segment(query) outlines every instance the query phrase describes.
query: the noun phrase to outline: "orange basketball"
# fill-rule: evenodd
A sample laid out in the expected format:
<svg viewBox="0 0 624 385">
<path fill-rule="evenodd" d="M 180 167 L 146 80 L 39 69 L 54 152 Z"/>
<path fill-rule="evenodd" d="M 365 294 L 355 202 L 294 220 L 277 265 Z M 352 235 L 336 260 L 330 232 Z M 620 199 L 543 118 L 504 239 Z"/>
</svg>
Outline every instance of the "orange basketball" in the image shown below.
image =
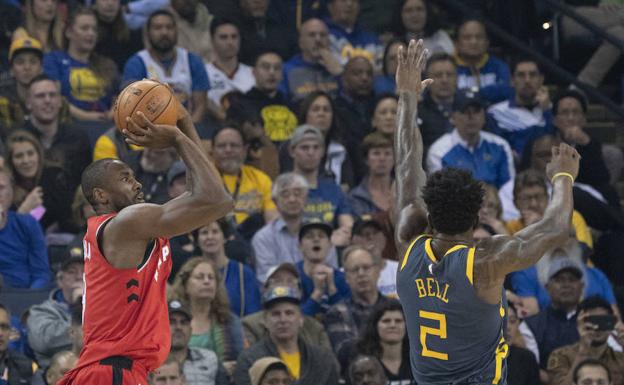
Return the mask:
<svg viewBox="0 0 624 385">
<path fill-rule="evenodd" d="M 174 125 L 176 124 L 178 111 L 177 106 L 177 101 L 175 97 L 167 86 L 154 80 L 145 79 L 131 83 L 125 87 L 119 95 L 115 103 L 113 114 L 115 124 L 118 130 L 122 130 L 127 128 L 126 116 L 132 117 L 136 112 L 141 111 L 151 123 Z"/>
</svg>

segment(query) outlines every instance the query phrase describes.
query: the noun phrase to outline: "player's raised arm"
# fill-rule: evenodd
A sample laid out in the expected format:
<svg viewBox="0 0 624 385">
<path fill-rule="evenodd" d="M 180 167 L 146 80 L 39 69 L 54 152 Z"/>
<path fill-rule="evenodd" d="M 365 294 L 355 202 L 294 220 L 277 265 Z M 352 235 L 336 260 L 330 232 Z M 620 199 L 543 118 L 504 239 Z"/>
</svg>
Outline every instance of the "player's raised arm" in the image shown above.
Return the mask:
<svg viewBox="0 0 624 385">
<path fill-rule="evenodd" d="M 148 204 L 131 205 L 123 209 L 105 228 L 104 239 L 108 245 L 112 239 L 118 245 L 126 244 L 129 251 L 141 245 L 145 246 L 149 240 L 158 237 L 170 237 L 186 233 L 222 217 L 232 209 L 233 203 L 231 197 L 224 188 L 220 176 L 198 143 L 185 135 L 177 126 L 155 125 L 148 121 L 142 113 L 138 112 L 137 117 L 129 122 L 129 130 L 123 130 L 128 142 L 147 147 L 158 148 L 173 146 L 187 167 L 187 193 L 162 205 Z M 114 267 L 127 267 L 136 266 L 143 256 L 117 251 L 106 256 Z"/>
<path fill-rule="evenodd" d="M 397 119 L 397 127 L 394 146 L 395 152 L 395 163 L 397 198 L 396 215 L 397 219 L 395 237 L 400 253 L 404 252 L 412 239 L 423 232 L 427 225 L 427 217 L 425 205 L 421 196 L 421 191 L 426 182 L 426 174 L 422 167 L 423 151 L 422 135 L 417 124 L 417 109 L 419 94 L 433 81 L 429 79 L 421 81 L 421 76 L 426 64 L 427 52 L 424 48 L 422 40 L 417 41 L 411 40 L 407 49 L 403 47 L 399 48 L 396 78 L 396 87 L 399 97 Z"/>
<path fill-rule="evenodd" d="M 553 156 L 547 167 L 547 176 L 551 179 L 553 184 L 552 197 L 542 219 L 511 236 L 494 237 L 482 243 L 477 253 L 478 258 L 475 263 L 475 280 L 485 285 L 503 280 L 506 274 L 527 268 L 536 263 L 547 251 L 560 246 L 569 238 L 573 206 L 572 189 L 573 181 L 578 174 L 580 157 L 575 149 L 563 143 L 552 148 Z"/>
</svg>

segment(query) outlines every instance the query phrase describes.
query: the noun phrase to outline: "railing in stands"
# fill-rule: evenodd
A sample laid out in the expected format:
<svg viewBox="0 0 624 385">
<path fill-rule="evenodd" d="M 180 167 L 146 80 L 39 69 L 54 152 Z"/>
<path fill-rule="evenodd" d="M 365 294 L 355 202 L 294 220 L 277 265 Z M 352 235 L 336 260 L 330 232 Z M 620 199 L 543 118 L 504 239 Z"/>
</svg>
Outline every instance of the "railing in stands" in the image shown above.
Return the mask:
<svg viewBox="0 0 624 385">
<path fill-rule="evenodd" d="M 565 82 L 573 84 L 584 92 L 593 100 L 603 105 L 611 111 L 624 119 L 624 108 L 621 107 L 594 87 L 581 82 L 577 79 L 575 75 L 562 68 L 555 62 L 529 46 L 524 42 L 518 39 L 501 28 L 482 14 L 478 14 L 485 24 L 486 28 L 499 39 L 512 48 L 523 54 L 532 58 L 538 63 L 548 72 Z M 457 0 L 438 0 L 440 4 L 444 5 L 449 9 L 463 15 L 474 15 L 475 11 L 466 5 Z M 566 12 L 574 13 L 578 17 L 584 19 L 585 22 L 590 22 L 565 5 L 558 3 L 561 8 L 566 8 Z M 604 38 L 611 42 L 611 39 L 618 39 L 608 34 Z M 555 0 L 541 0 L 550 3 Z M 594 28 L 601 29 L 591 23 Z M 622 47 L 621 41 L 618 47 Z M 604 35 L 607 32 L 602 31 Z"/>
</svg>

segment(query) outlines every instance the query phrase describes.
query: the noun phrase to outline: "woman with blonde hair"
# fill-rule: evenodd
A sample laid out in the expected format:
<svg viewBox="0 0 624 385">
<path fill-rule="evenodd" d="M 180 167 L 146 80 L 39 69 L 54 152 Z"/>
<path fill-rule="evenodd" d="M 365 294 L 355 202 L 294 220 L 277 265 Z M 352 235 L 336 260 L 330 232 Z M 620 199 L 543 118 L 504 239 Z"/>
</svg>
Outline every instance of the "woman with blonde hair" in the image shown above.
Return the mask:
<svg viewBox="0 0 624 385">
<path fill-rule="evenodd" d="M 65 10 L 59 4 L 58 0 L 25 0 L 23 9 L 24 13 L 24 25 L 16 29 L 13 33 L 13 40 L 17 39 L 30 37 L 36 39 L 41 42 L 45 53 L 55 50 L 60 50 L 64 48 L 63 32 L 65 15 Z"/>
<path fill-rule="evenodd" d="M 231 313 L 228 298 L 221 275 L 219 274 L 214 262 L 207 258 L 201 257 L 193 257 L 184 264 L 176 275 L 170 294 L 171 299 L 175 299 L 181 302 L 192 314 L 192 319 L 191 323 L 192 333 L 189 346 L 209 349 L 214 351 L 219 359 L 230 372 L 234 365 L 238 355 L 244 348 L 243 333 L 242 325 L 239 317 Z"/>
<path fill-rule="evenodd" d="M 51 164 L 46 164 L 42 145 L 33 135 L 26 131 L 16 130 L 7 137 L 6 144 L 6 161 L 8 168 L 12 173 L 15 181 L 14 194 L 14 203 L 19 213 L 29 213 L 40 222 L 44 230 L 48 230 L 55 223 L 55 229 L 64 232 L 73 232 L 77 230 L 72 220 L 71 210 L 72 194 L 67 175 L 63 169 Z"/>
</svg>

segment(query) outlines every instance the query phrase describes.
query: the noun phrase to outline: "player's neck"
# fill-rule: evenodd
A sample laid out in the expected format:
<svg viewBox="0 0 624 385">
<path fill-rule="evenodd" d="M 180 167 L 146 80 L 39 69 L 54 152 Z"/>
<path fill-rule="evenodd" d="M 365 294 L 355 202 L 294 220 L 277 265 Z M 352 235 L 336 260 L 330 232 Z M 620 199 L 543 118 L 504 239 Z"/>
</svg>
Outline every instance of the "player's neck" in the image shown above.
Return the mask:
<svg viewBox="0 0 624 385">
<path fill-rule="evenodd" d="M 450 249 L 454 246 L 459 245 L 464 245 L 470 247 L 473 245 L 473 230 L 471 229 L 468 231 L 463 233 L 450 235 L 441 233 L 434 233 L 431 244 L 433 249 L 434 255 L 442 257 Z"/>
</svg>

